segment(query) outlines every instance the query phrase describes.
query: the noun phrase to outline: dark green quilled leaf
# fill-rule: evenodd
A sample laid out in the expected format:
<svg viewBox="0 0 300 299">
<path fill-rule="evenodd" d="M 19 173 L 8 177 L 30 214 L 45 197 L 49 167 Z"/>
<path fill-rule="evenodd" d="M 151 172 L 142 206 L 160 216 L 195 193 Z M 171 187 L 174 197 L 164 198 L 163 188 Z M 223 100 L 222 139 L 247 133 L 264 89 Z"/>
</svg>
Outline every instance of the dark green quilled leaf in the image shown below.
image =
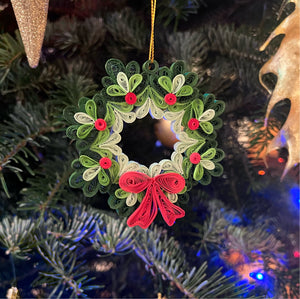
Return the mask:
<svg viewBox="0 0 300 299">
<path fill-rule="evenodd" d="M 211 175 L 207 172 L 209 171 L 204 171 L 203 177 L 202 178 L 199 182 L 203 185 L 207 185 L 211 183 Z"/>
<path fill-rule="evenodd" d="M 86 182 L 83 179 L 82 175 L 83 171 L 77 171 L 72 173 L 69 179 L 69 185 L 73 188 L 82 188 Z"/>
<path fill-rule="evenodd" d="M 219 163 L 215 163 L 215 168 L 212 170 L 208 170 L 209 173 L 213 176 L 218 177 L 222 175 L 223 171 L 223 166 Z"/>
<path fill-rule="evenodd" d="M 94 179 L 88 182 L 85 182 L 83 189 L 83 192 L 86 197 L 92 197 L 96 195 L 99 189 L 98 188 L 98 180 L 96 176 Z"/>
<path fill-rule="evenodd" d="M 125 205 L 126 203 L 126 199 L 124 198 L 120 198 L 116 197 L 113 193 L 112 196 L 111 194 L 108 200 L 108 205 L 109 205 L 111 209 L 118 209 Z"/>
</svg>

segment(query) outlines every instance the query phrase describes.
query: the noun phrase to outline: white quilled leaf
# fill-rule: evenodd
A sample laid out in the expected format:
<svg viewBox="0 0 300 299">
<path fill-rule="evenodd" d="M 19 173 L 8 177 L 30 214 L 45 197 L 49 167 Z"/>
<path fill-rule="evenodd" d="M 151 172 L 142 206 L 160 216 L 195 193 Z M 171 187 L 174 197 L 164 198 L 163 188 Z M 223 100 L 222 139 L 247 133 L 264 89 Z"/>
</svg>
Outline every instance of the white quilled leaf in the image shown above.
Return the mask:
<svg viewBox="0 0 300 299">
<path fill-rule="evenodd" d="M 152 163 L 149 168 L 150 175 L 151 177 L 155 177 L 155 176 L 159 175 L 162 169 L 162 166 L 158 163 Z"/>
<path fill-rule="evenodd" d="M 167 198 L 171 201 L 169 202 L 173 203 L 177 202 L 178 198 L 178 195 L 175 193 L 167 193 Z"/>
<path fill-rule="evenodd" d="M 183 162 L 183 156 L 179 153 L 175 151 L 174 151 L 171 156 L 171 160 L 173 161 L 177 168 L 177 172 L 183 174 L 182 164 Z"/>
<path fill-rule="evenodd" d="M 117 75 L 117 81 L 119 85 L 122 89 L 128 93 L 129 91 L 129 82 L 127 77 L 125 73 L 121 72 L 120 71 Z"/>
<path fill-rule="evenodd" d="M 86 181 L 90 181 L 94 178 L 96 177 L 99 172 L 101 168 L 100 165 L 98 166 L 96 166 L 88 169 L 84 171 L 83 175 L 83 179 Z"/>
<path fill-rule="evenodd" d="M 213 162 L 209 160 L 201 160 L 200 162 L 202 166 L 208 170 L 212 170 L 216 167 L 215 166 L 214 162 Z"/>
<path fill-rule="evenodd" d="M 95 122 L 93 118 L 87 114 L 82 112 L 79 112 L 74 114 L 74 118 L 78 123 L 83 124 L 93 124 Z"/>
<path fill-rule="evenodd" d="M 115 112 L 119 114 L 123 120 L 124 121 L 127 123 L 133 123 L 136 119 L 136 114 L 134 112 L 130 112 L 126 113 L 119 111 L 116 110 Z"/>
<path fill-rule="evenodd" d="M 137 201 L 137 193 L 130 193 L 127 198 L 126 200 L 126 204 L 127 206 L 131 206 L 135 205 L 135 204 Z"/>
<path fill-rule="evenodd" d="M 184 84 L 185 82 L 185 78 L 183 74 L 179 74 L 175 76 L 172 82 L 172 93 L 176 94 L 181 88 Z"/>
<path fill-rule="evenodd" d="M 112 127 L 113 131 L 117 133 L 118 133 L 122 132 L 123 128 L 123 121 L 121 116 L 116 109 L 115 111 L 114 109 L 115 118 L 115 122 L 113 126 Z"/>
<path fill-rule="evenodd" d="M 152 117 L 154 117 L 156 119 L 160 119 L 162 118 L 164 114 L 163 110 L 162 110 L 156 106 L 152 99 L 150 99 L 150 108 Z"/>
<path fill-rule="evenodd" d="M 138 119 L 142 119 L 143 118 L 148 114 L 150 107 L 150 98 L 148 98 L 143 105 L 136 110 L 136 116 Z"/>
<path fill-rule="evenodd" d="M 199 120 L 200 122 L 209 121 L 214 118 L 215 114 L 215 110 L 211 109 L 209 109 L 205 111 L 199 118 Z"/>
</svg>

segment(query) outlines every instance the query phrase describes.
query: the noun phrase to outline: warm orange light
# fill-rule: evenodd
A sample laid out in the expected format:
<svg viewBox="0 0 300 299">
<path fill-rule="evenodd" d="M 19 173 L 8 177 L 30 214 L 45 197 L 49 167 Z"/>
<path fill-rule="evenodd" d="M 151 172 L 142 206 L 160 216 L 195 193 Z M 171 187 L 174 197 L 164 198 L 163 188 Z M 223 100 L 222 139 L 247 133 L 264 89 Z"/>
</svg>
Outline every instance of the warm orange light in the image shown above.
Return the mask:
<svg viewBox="0 0 300 299">
<path fill-rule="evenodd" d="M 258 174 L 262 176 L 265 175 L 266 172 L 264 170 L 260 170 L 259 169 Z"/>
</svg>

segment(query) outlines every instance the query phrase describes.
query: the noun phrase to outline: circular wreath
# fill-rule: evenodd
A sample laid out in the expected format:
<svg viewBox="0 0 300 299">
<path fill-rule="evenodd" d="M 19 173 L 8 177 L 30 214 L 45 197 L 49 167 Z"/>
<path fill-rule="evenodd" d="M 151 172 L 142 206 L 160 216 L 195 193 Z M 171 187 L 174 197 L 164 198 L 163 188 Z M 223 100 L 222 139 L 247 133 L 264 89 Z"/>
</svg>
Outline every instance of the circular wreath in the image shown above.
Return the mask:
<svg viewBox="0 0 300 299">
<path fill-rule="evenodd" d="M 82 188 L 85 196 L 90 197 L 95 195 L 99 191 L 110 195 L 108 201 L 109 206 L 123 216 L 130 216 L 127 221 L 128 226 L 138 225 L 143 228 L 147 228 L 153 221 L 159 209 L 167 225 L 173 225 L 176 219 L 184 216 L 185 212 L 179 205 L 186 202 L 188 198 L 187 193 L 195 183 L 199 182 L 204 185 L 210 184 L 211 176 L 221 176 L 223 169 L 220 163 L 224 156 L 224 152 L 217 147 L 216 136 L 216 130 L 222 126 L 222 120 L 218 117 L 224 110 L 225 105 L 223 101 L 217 101 L 211 93 L 202 95 L 196 87 L 198 80 L 197 74 L 186 71 L 184 61 L 178 61 L 172 64 L 170 68 L 164 66 L 160 68 L 157 62 L 145 62 L 141 71 L 138 63 L 134 61 L 129 62 L 126 66 L 120 61 L 116 59 L 109 59 L 105 66 L 108 75 L 102 78 L 103 89 L 92 98 L 80 98 L 78 107 L 69 107 L 64 110 L 64 116 L 71 123 L 66 132 L 68 137 L 76 140 L 76 146 L 80 155 L 79 159 L 73 160 L 72 166 L 75 170 L 70 178 L 70 185 L 75 188 Z M 143 119 L 149 112 L 154 119 L 164 118 L 171 121 L 172 130 L 177 134 L 178 141 L 175 145 L 170 159 L 165 159 L 151 164 L 149 168 L 134 161 L 130 161 L 119 145 L 124 123 L 132 123 L 137 119 Z"/>
</svg>

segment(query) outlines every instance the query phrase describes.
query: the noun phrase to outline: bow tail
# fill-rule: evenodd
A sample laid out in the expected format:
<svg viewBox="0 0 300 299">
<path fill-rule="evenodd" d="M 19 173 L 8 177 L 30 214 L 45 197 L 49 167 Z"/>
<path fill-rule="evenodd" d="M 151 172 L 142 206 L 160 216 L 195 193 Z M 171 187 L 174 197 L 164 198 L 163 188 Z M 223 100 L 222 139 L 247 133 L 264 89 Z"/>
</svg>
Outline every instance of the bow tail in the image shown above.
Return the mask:
<svg viewBox="0 0 300 299">
<path fill-rule="evenodd" d="M 158 204 L 161 213 L 166 223 L 170 226 L 172 226 L 177 218 L 181 218 L 185 216 L 185 211 L 179 207 L 170 202 L 169 200 L 159 187 L 157 186 L 155 191 L 155 198 Z"/>
<path fill-rule="evenodd" d="M 148 228 L 151 224 L 155 218 L 157 214 L 157 204 L 154 198 L 154 201 L 153 198 L 154 192 L 152 184 L 147 188 L 146 194 L 138 208 L 136 209 L 132 215 L 128 218 L 127 222 L 128 226 L 132 227 L 137 225 L 144 229 Z"/>
</svg>

